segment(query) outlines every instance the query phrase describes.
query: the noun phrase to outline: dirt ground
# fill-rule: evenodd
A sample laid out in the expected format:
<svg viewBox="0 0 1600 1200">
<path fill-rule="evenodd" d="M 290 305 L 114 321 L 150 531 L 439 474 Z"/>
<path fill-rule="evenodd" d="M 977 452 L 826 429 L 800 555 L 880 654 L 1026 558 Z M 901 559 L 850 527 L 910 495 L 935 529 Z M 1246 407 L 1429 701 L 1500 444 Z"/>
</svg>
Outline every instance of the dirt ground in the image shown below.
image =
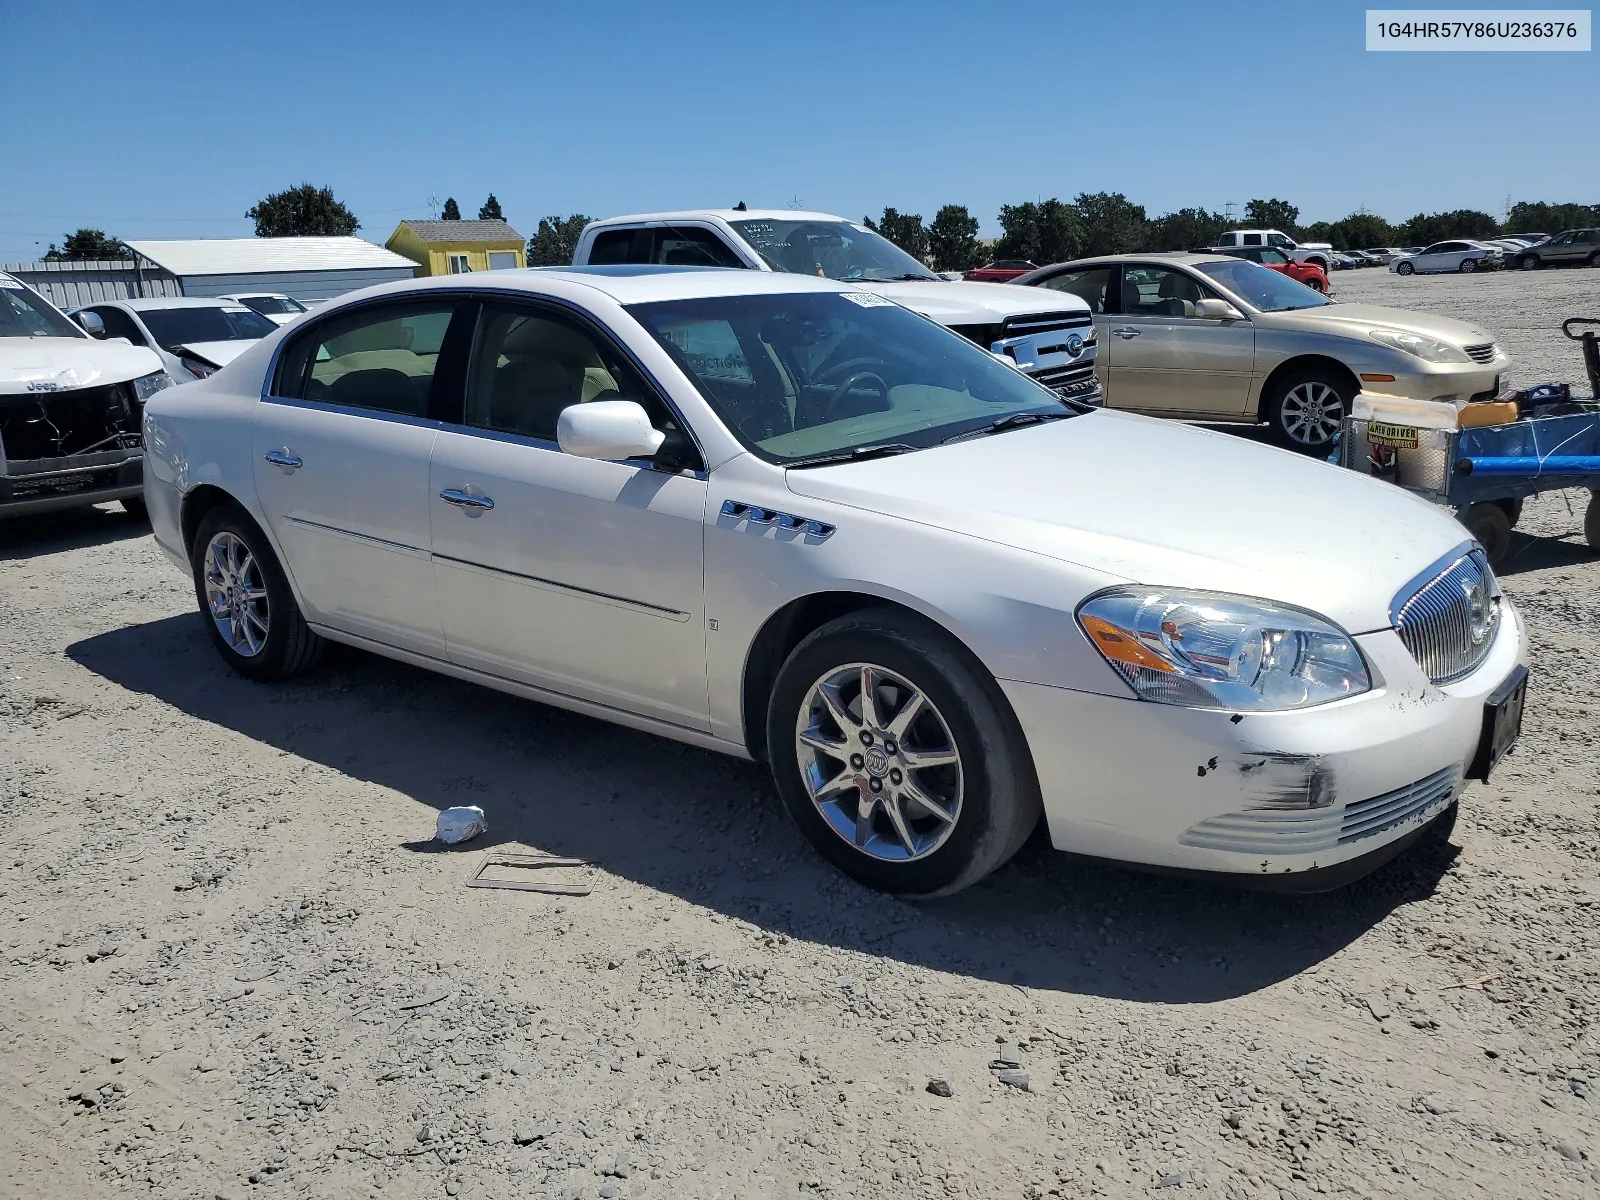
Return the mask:
<svg viewBox="0 0 1600 1200">
<path fill-rule="evenodd" d="M 1204 1192 L 1223 1197 L 1594 1197 L 1600 1189 L 1600 935 L 1595 928 L 1600 848 L 1600 562 L 1581 543 L 1582 493 L 1531 501 L 1503 583 L 1528 620 L 1534 680 L 1524 740 L 1491 785 L 1470 789 L 1451 846 L 1417 851 L 1346 891 L 1298 899 L 1243 893 L 1067 860 L 1035 842 L 1010 866 L 963 896 L 917 907 L 868 893 L 834 874 L 799 840 L 757 768 L 354 653 L 291 685 L 258 687 L 228 673 L 204 637 L 191 590 L 137 524 L 109 509 L 8 523 L 0 536 L 0 1196 L 37 1197 L 1032 1197 Z M 1600 270 L 1402 280 L 1379 270 L 1336 275 L 1337 294 L 1474 317 L 1512 348 L 1519 382 L 1582 378 L 1576 349 L 1554 330 L 1560 316 L 1600 311 Z M 597 863 L 584 897 L 466 888 L 489 847 L 576 855 Z M 491 834 L 453 852 L 430 844 L 437 809 L 465 802 L 487 809 Z M 990 1063 L 1015 1056 L 1029 1088 L 1003 1085 Z"/>
</svg>

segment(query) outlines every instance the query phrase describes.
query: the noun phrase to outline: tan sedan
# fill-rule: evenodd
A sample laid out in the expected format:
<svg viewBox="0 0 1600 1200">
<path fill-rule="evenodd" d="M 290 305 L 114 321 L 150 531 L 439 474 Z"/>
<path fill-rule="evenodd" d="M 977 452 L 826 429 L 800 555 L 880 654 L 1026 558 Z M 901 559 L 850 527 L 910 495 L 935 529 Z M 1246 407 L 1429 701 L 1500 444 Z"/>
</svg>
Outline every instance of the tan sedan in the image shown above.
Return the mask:
<svg viewBox="0 0 1600 1200">
<path fill-rule="evenodd" d="M 1047 266 L 1015 281 L 1075 294 L 1090 304 L 1100 345 L 1097 369 L 1109 407 L 1160 416 L 1231 422 L 1267 422 L 1280 444 L 1309 453 L 1326 454 L 1358 390 L 1440 401 L 1493 397 L 1511 361 L 1487 332 L 1461 321 L 1404 310 L 1339 303 L 1283 275 L 1251 262 L 1215 254 L 1162 253 L 1103 257 Z"/>
</svg>

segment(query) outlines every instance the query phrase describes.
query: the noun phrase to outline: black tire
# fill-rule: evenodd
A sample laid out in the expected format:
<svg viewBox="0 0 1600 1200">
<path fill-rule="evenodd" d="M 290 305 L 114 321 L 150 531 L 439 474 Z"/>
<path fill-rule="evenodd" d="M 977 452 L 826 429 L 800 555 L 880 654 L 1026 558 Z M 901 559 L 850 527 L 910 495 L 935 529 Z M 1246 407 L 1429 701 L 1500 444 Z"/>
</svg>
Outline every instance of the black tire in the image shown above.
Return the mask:
<svg viewBox="0 0 1600 1200">
<path fill-rule="evenodd" d="M 1498 567 L 1504 560 L 1510 546 L 1512 523 L 1506 510 L 1497 502 L 1473 504 L 1460 518 L 1461 522 L 1483 547 L 1492 567 Z"/>
<path fill-rule="evenodd" d="M 1508 498 L 1495 501 L 1506 513 L 1510 524 L 1514 529 L 1520 519 L 1524 502 L 1522 498 Z"/>
<path fill-rule="evenodd" d="M 119 504 L 127 515 L 137 521 L 147 523 L 150 519 L 144 499 L 137 497 L 121 499 Z"/>
<path fill-rule="evenodd" d="M 1528 254 L 1522 256 L 1518 259 L 1516 264 L 1519 269 L 1526 271 L 1534 270 L 1542 266 L 1539 256 Z"/>
<path fill-rule="evenodd" d="M 1600 250 L 1590 255 L 1587 261 L 1587 265 L 1592 268 L 1600 268 Z"/>
<path fill-rule="evenodd" d="M 1584 526 L 1586 539 L 1591 549 L 1600 554 L 1600 491 L 1596 491 L 1591 494 L 1591 499 L 1586 510 Z"/>
<path fill-rule="evenodd" d="M 1355 383 L 1328 367 L 1311 366 L 1290 372 L 1275 382 L 1263 406 L 1265 418 L 1277 443 L 1285 448 L 1325 458 L 1331 451 L 1338 433 L 1337 425 L 1349 414 L 1355 395 Z M 1322 388 L 1329 389 L 1338 403 L 1338 421 L 1328 424 L 1332 417 L 1331 407 L 1323 407 L 1328 419 L 1311 421 L 1309 415 L 1317 404 L 1328 405 Z"/>
<path fill-rule="evenodd" d="M 247 513 L 235 503 L 225 503 L 212 508 L 201 518 L 191 547 L 190 562 L 201 618 L 214 646 L 232 669 L 248 678 L 261 681 L 284 680 L 313 668 L 324 655 L 327 643 L 307 626 L 283 571 L 265 535 Z M 206 566 L 207 550 L 219 535 L 230 535 L 242 544 L 255 564 L 266 599 L 266 634 L 255 654 L 239 650 L 224 635 L 207 599 Z"/>
<path fill-rule="evenodd" d="M 946 896 L 974 884 L 1008 861 L 1021 847 L 1038 823 L 1042 804 L 1033 762 L 1020 728 L 997 684 L 970 652 L 934 624 L 898 609 L 879 607 L 848 614 L 815 630 L 794 649 L 778 674 L 768 706 L 766 737 L 769 761 L 780 797 L 801 831 L 824 858 L 863 885 L 888 893 L 916 897 Z M 903 680 L 928 700 L 960 758 L 958 771 L 960 804 L 948 829 L 911 807 L 899 810 L 943 838 L 921 856 L 897 861 L 864 850 L 829 823 L 808 789 L 796 742 L 802 719 L 809 718 L 812 689 L 831 673 L 852 671 L 856 664 L 868 664 Z M 856 820 L 863 788 L 847 785 L 837 793 L 844 819 Z M 829 760 L 828 770 L 870 782 L 871 765 L 847 763 L 842 755 Z M 889 831 L 888 816 L 881 811 L 868 823 Z M 878 746 L 893 718 L 883 717 Z M 879 773 L 879 784 L 895 778 L 899 772 Z M 927 785 L 926 773 L 913 782 Z"/>
<path fill-rule="evenodd" d="M 1403 261 L 1396 266 L 1396 274 L 1403 276 L 1409 276 L 1414 274 L 1415 268 L 1412 263 Z"/>
<path fill-rule="evenodd" d="M 1458 267 L 1459 273 L 1473 273 L 1477 271 L 1478 267 L 1477 261 L 1469 258 L 1463 260 Z"/>
</svg>

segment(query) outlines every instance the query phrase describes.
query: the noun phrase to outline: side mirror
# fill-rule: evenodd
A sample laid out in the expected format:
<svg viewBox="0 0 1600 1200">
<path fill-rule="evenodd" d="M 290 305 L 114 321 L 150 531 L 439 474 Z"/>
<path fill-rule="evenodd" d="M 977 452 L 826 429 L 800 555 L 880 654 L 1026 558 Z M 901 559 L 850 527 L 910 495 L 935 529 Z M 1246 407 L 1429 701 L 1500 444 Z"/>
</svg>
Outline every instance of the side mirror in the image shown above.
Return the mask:
<svg viewBox="0 0 1600 1200">
<path fill-rule="evenodd" d="M 1244 320 L 1244 314 L 1228 301 L 1218 298 L 1203 298 L 1195 303 L 1194 314 L 1195 318 L 1229 321 L 1237 321 Z"/>
<path fill-rule="evenodd" d="M 107 330 L 103 320 L 98 314 L 91 312 L 81 312 L 73 316 L 77 323 L 92 337 L 99 339 L 105 339 Z"/>
<path fill-rule="evenodd" d="M 579 457 L 610 461 L 653 456 L 661 447 L 666 435 L 653 427 L 644 408 L 635 401 L 614 400 L 572 405 L 560 412 L 557 423 L 557 439 L 562 452 Z"/>
</svg>

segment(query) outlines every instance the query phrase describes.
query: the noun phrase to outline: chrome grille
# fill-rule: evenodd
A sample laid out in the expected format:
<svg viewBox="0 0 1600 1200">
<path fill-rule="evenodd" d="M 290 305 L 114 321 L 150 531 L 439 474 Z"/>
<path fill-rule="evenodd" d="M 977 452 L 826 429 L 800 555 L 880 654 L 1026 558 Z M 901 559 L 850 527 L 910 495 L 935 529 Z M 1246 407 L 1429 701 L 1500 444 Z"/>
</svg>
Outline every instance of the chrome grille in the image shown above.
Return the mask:
<svg viewBox="0 0 1600 1200">
<path fill-rule="evenodd" d="M 1023 314 L 1006 318 L 1002 325 L 1002 336 L 1012 337 L 1058 329 L 1080 330 L 1093 326 L 1092 315 L 1086 312 L 1055 312 Z"/>
<path fill-rule="evenodd" d="M 1449 767 L 1401 789 L 1349 805 L 1344 810 L 1338 842 L 1343 845 L 1387 831 L 1449 798 L 1457 787 L 1459 767 Z"/>
<path fill-rule="evenodd" d="M 1095 364 L 1091 361 L 1081 365 L 1043 370 L 1034 373 L 1032 377 L 1047 386 L 1058 391 L 1078 388 L 1095 377 Z"/>
<path fill-rule="evenodd" d="M 1500 616 L 1499 588 L 1482 550 L 1475 549 L 1460 555 L 1435 574 L 1438 564 L 1420 577 L 1422 581 L 1403 590 L 1390 608 L 1394 629 L 1425 674 L 1437 685 L 1465 676 L 1479 664 L 1492 645 Z"/>
<path fill-rule="evenodd" d="M 1492 343 L 1464 347 L 1464 351 L 1475 363 L 1486 364 L 1492 362 L 1495 356 L 1496 346 Z"/>
</svg>

